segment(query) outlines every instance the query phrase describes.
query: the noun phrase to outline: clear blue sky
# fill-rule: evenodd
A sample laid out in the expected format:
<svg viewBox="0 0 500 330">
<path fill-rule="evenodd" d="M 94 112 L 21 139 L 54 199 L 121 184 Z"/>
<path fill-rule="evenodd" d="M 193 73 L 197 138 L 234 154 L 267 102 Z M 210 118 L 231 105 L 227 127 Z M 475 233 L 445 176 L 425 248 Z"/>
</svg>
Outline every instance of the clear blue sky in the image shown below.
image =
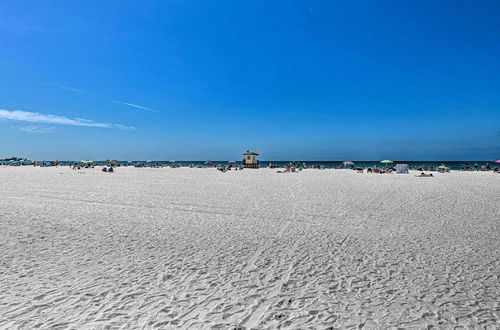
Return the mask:
<svg viewBox="0 0 500 330">
<path fill-rule="evenodd" d="M 0 7 L 0 156 L 23 156 L 35 159 L 155 159 L 170 160 L 240 159 L 243 150 L 259 150 L 265 160 L 390 159 L 425 160 L 500 159 L 500 1 L 123 1 L 39 1 L 7 0 Z"/>
</svg>

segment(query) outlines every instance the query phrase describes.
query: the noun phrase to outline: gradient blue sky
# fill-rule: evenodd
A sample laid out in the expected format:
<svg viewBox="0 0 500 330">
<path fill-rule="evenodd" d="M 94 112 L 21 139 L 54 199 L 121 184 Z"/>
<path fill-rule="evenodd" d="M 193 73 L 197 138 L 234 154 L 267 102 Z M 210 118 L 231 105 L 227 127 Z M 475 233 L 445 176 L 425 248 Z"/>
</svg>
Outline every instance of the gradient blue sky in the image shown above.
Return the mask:
<svg viewBox="0 0 500 330">
<path fill-rule="evenodd" d="M 105 1 L 12 1 L 2 1 L 0 11 L 0 156 L 23 156 L 36 159 L 239 159 L 245 149 L 259 150 L 265 160 L 291 159 L 312 160 L 372 159 L 447 160 L 500 159 L 500 1 Z"/>
</svg>

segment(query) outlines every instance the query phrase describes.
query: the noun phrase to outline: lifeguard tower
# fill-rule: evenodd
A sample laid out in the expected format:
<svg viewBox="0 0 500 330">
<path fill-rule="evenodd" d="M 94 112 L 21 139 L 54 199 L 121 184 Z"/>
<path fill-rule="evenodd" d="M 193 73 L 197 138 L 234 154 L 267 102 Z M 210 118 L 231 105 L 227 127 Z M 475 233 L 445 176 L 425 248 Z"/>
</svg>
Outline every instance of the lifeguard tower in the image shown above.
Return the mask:
<svg viewBox="0 0 500 330">
<path fill-rule="evenodd" d="M 248 149 L 243 155 L 243 159 L 242 163 L 243 167 L 248 168 L 259 168 L 259 162 L 257 159 L 257 157 L 259 154 L 255 152 L 250 152 Z"/>
</svg>

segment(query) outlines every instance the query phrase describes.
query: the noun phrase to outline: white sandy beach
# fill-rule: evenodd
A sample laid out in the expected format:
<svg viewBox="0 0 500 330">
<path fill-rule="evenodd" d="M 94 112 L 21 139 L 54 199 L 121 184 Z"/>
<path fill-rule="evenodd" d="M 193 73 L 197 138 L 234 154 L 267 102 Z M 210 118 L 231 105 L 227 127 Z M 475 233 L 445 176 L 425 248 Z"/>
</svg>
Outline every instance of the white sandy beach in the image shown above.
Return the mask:
<svg viewBox="0 0 500 330">
<path fill-rule="evenodd" d="M 0 167 L 0 329 L 108 329 L 112 328 L 205 329 L 274 329 L 279 327 L 297 329 L 358 328 L 450 328 L 454 326 L 500 329 L 500 175 L 489 172 L 437 174 L 432 178 L 418 178 L 413 175 L 381 174 L 361 174 L 347 170 L 305 170 L 299 173 L 278 174 L 268 169 L 221 172 L 211 169 L 158 169 L 118 168 L 115 173 L 102 173 L 98 168 L 78 171 L 68 168 Z"/>
</svg>

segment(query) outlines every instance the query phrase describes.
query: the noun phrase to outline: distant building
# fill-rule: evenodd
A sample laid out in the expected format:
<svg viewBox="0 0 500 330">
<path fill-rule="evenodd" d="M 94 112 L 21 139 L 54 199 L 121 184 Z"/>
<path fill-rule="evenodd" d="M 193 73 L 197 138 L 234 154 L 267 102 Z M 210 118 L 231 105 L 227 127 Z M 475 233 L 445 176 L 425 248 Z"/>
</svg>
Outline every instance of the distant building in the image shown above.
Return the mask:
<svg viewBox="0 0 500 330">
<path fill-rule="evenodd" d="M 242 163 L 244 167 L 249 168 L 259 168 L 259 162 L 257 159 L 257 157 L 259 154 L 255 152 L 250 152 L 248 149 L 243 155 L 243 159 Z"/>
</svg>

